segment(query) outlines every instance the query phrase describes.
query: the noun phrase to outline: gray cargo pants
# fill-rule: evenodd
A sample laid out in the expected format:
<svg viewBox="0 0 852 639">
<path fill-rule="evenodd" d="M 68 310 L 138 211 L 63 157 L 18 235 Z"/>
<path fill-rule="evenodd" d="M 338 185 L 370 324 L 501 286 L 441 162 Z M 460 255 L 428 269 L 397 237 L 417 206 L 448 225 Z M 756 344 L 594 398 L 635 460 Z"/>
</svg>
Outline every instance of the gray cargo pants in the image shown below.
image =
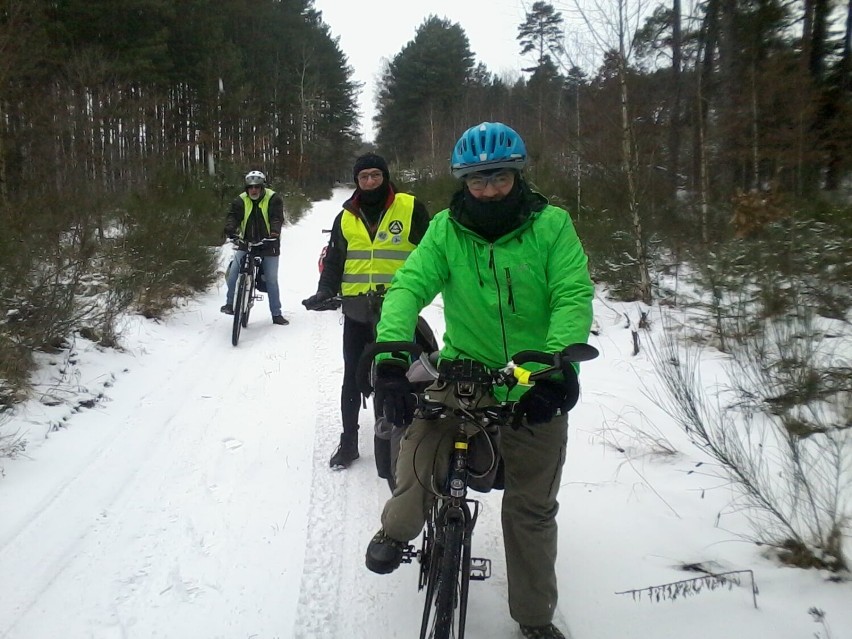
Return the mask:
<svg viewBox="0 0 852 639">
<path fill-rule="evenodd" d="M 551 422 L 517 430 L 502 429 L 500 449 L 505 465 L 505 486 L 502 504 L 502 523 L 507 567 L 509 608 L 512 618 L 520 624 L 536 626 L 552 622 L 557 600 L 557 583 L 555 569 L 557 550 L 557 498 L 567 442 L 567 416 L 558 416 Z M 384 508 L 381 519 L 386 534 L 400 541 L 410 541 L 420 534 L 433 497 L 424 487 L 433 481 L 438 485 L 446 475 L 449 457 L 458 422 L 453 417 L 437 420 L 414 420 L 402 439 L 396 469 L 398 486 Z"/>
</svg>

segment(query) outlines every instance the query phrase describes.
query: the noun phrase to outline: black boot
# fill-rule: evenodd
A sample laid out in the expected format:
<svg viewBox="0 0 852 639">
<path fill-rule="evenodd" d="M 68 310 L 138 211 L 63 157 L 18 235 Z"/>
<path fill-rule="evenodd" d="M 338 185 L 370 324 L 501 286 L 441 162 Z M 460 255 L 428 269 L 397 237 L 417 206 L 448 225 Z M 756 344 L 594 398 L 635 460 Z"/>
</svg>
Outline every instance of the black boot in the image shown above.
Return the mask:
<svg viewBox="0 0 852 639">
<path fill-rule="evenodd" d="M 529 626 L 521 624 L 520 629 L 522 634 L 525 639 L 566 639 L 565 635 L 552 623 L 542 626 Z"/>
<path fill-rule="evenodd" d="M 330 468 L 340 469 L 348 467 L 353 461 L 359 458 L 358 443 L 358 433 L 348 433 L 344 432 L 341 436 L 339 445 L 335 452 L 330 459 Z"/>
<path fill-rule="evenodd" d="M 390 537 L 381 529 L 374 536 L 368 546 L 366 554 L 366 567 L 373 572 L 379 574 L 387 574 L 392 572 L 398 568 L 402 560 L 404 552 L 408 544 L 394 539 Z"/>
</svg>

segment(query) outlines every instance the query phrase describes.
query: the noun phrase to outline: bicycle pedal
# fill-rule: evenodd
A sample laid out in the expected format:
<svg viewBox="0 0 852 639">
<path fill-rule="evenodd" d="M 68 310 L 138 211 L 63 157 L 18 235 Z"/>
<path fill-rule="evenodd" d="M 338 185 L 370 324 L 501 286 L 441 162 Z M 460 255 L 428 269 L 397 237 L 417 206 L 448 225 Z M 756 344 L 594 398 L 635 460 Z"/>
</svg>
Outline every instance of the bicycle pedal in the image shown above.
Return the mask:
<svg viewBox="0 0 852 639">
<path fill-rule="evenodd" d="M 404 563 L 412 563 L 413 560 L 419 558 L 419 552 L 414 545 L 408 545 L 403 552 L 401 562 Z"/>
<path fill-rule="evenodd" d="M 486 558 L 481 558 L 473 557 L 471 558 L 470 575 L 470 580 L 483 580 L 488 579 L 491 575 L 491 560 Z"/>
</svg>

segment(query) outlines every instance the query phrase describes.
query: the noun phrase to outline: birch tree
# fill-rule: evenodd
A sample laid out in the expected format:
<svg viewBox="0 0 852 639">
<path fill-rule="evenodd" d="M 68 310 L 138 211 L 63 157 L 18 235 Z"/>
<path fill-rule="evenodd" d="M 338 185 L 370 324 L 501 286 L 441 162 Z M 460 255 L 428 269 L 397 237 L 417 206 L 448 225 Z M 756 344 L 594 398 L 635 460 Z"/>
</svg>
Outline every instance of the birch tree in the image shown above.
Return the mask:
<svg viewBox="0 0 852 639">
<path fill-rule="evenodd" d="M 575 6 L 589 33 L 601 52 L 611 52 L 611 60 L 615 63 L 619 92 L 619 107 L 621 126 L 621 165 L 635 253 L 632 257 L 637 273 L 637 295 L 644 303 L 651 304 L 652 298 L 649 262 L 646 239 L 644 235 L 638 179 L 640 159 L 637 155 L 635 135 L 627 78 L 628 65 L 634 53 L 634 39 L 648 7 L 646 0 L 614 0 L 610 2 L 599 0 L 581 3 L 575 0 Z"/>
</svg>

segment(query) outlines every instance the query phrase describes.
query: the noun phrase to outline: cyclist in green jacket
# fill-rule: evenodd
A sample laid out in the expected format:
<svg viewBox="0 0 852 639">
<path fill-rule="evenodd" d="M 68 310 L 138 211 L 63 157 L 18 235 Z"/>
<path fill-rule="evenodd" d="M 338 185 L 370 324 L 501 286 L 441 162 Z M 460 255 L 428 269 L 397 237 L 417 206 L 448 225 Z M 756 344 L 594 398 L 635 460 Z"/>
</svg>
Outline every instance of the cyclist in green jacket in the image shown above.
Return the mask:
<svg viewBox="0 0 852 639">
<path fill-rule="evenodd" d="M 396 274 L 385 300 L 377 330 L 377 342 L 409 340 L 419 312 L 440 293 L 443 298 L 446 329 L 441 358 L 476 360 L 492 368 L 502 367 L 516 353 L 527 349 L 557 353 L 570 344 L 587 341 L 592 321 L 593 288 L 585 254 L 568 213 L 529 188 L 521 173 L 528 157 L 521 137 L 505 124 L 485 122 L 467 130 L 453 148 L 451 172 L 463 182 L 448 208 L 435 216 L 423 240 Z M 520 385 L 495 399 L 517 400 L 526 427 L 502 430 L 500 448 L 505 468 L 502 519 L 507 567 L 510 612 L 526 638 L 559 638 L 564 636 L 552 622 L 557 600 L 556 560 L 558 493 L 567 440 L 567 413 L 578 400 L 579 384 L 573 368 L 562 381 L 541 381 L 528 390 Z M 372 538 L 366 553 L 367 568 L 378 573 L 389 573 L 399 566 L 406 543 L 421 532 L 431 499 L 425 488 L 439 447 L 451 446 L 452 438 L 443 437 L 443 421 L 413 420 L 414 396 L 405 375 L 407 364 L 391 357 L 378 361 L 375 380 L 376 401 L 383 404 L 386 417 L 398 426 L 410 424 L 402 441 L 396 468 L 397 486 L 381 515 L 382 529 Z"/>
</svg>

